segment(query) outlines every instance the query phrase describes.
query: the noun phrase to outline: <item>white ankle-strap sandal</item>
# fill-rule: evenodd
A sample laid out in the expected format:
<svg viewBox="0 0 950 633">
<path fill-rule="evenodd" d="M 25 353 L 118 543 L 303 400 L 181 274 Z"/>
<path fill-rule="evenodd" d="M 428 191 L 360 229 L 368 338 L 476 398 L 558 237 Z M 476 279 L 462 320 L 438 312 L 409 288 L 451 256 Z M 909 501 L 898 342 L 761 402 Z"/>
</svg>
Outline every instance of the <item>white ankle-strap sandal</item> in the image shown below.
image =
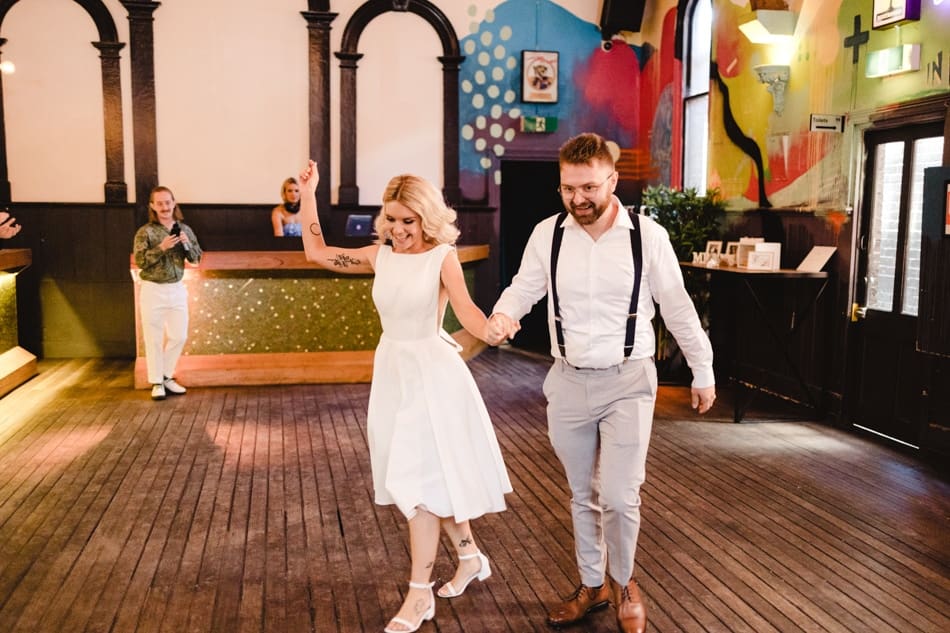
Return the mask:
<svg viewBox="0 0 950 633">
<path fill-rule="evenodd" d="M 450 581 L 444 584 L 437 592 L 438 596 L 444 598 L 453 598 L 462 595 L 472 581 L 476 579 L 483 581 L 492 575 L 489 559 L 479 551 L 473 554 L 459 556 L 459 560 L 469 560 L 474 558 L 478 558 L 480 562 L 480 567 L 478 571 L 470 576 L 457 588 Z"/>
<path fill-rule="evenodd" d="M 417 583 L 410 581 L 408 587 L 418 589 L 428 589 L 430 598 L 430 606 L 422 615 L 418 621 L 414 623 L 399 617 L 392 618 L 387 626 L 384 630 L 384 633 L 413 633 L 419 629 L 425 621 L 431 620 L 434 616 L 435 610 L 435 601 L 432 592 L 432 588 L 435 582 L 423 583 Z M 391 628 L 395 623 L 407 628 Z"/>
</svg>

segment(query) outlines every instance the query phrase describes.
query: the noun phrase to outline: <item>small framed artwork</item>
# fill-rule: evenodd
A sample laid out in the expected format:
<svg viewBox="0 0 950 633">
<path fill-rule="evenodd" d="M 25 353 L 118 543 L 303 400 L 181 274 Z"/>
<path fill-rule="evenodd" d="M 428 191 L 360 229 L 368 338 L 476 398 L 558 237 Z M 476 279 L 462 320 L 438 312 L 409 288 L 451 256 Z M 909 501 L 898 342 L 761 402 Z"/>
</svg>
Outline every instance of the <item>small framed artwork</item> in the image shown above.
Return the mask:
<svg viewBox="0 0 950 633">
<path fill-rule="evenodd" d="M 558 63 L 559 53 L 554 51 L 522 50 L 522 102 L 556 103 L 558 99 L 558 83 L 559 67 Z"/>
<path fill-rule="evenodd" d="M 726 243 L 725 249 L 726 249 L 724 254 L 734 256 L 738 254 L 739 245 L 739 241 L 730 241 Z"/>
<path fill-rule="evenodd" d="M 718 256 L 722 251 L 723 241 L 707 241 L 706 248 L 705 252 L 709 255 L 714 255 Z"/>
<path fill-rule="evenodd" d="M 746 267 L 751 270 L 773 270 L 773 263 L 774 253 L 770 251 L 750 251 L 748 254 L 747 266 Z"/>
</svg>

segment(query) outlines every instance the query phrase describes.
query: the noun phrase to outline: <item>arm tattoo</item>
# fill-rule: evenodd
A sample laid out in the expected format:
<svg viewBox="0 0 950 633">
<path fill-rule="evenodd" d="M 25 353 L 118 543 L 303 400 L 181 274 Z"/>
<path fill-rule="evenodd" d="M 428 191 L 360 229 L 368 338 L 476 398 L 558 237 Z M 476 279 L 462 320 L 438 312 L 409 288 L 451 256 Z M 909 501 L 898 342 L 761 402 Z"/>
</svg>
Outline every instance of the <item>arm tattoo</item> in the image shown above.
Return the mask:
<svg viewBox="0 0 950 633">
<path fill-rule="evenodd" d="M 463 537 L 459 544 L 460 547 L 465 547 L 472 544 L 472 540 L 471 536 L 465 536 L 467 537 Z"/>
<path fill-rule="evenodd" d="M 354 265 L 360 265 L 361 261 L 348 255 L 342 253 L 329 260 L 335 267 L 344 268 Z"/>
</svg>

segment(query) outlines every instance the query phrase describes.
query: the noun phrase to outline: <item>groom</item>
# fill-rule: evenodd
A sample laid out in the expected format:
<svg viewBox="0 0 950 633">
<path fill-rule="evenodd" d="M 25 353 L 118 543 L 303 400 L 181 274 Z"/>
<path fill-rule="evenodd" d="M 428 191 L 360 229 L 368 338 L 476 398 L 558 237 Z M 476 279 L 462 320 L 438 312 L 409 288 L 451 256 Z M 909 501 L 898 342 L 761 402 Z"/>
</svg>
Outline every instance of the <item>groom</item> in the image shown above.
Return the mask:
<svg viewBox="0 0 950 633">
<path fill-rule="evenodd" d="M 652 321 L 655 300 L 693 372 L 692 407 L 705 414 L 715 401 L 712 348 L 684 285 L 678 262 L 666 230 L 647 217 L 628 213 L 614 193 L 618 178 L 613 149 L 601 136 L 587 133 L 569 139 L 559 150 L 560 191 L 565 211 L 538 223 L 527 243 L 518 273 L 496 303 L 491 319 L 506 332 L 546 294 L 554 362 L 544 382 L 550 441 L 564 468 L 572 493 L 571 505 L 577 563 L 581 582 L 572 595 L 549 610 L 548 623 L 558 627 L 583 620 L 589 612 L 614 602 L 619 629 L 625 633 L 644 632 L 647 620 L 646 609 L 633 575 L 635 551 L 640 524 L 640 487 L 643 482 L 657 389 L 657 377 L 653 357 L 656 345 Z"/>
</svg>

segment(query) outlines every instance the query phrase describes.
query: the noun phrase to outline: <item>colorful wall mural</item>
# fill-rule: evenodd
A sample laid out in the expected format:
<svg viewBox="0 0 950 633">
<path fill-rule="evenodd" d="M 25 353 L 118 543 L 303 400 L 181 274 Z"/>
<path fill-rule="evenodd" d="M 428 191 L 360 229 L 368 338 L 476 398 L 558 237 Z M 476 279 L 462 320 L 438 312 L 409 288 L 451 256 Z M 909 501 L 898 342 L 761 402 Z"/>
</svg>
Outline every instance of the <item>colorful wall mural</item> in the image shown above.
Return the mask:
<svg viewBox="0 0 950 633">
<path fill-rule="evenodd" d="M 708 183 L 721 191 L 732 209 L 769 207 L 845 210 L 854 187 L 850 179 L 853 139 L 847 125 L 842 133 L 810 131 L 811 115 L 839 115 L 850 121 L 878 107 L 950 90 L 950 0 L 921 0 L 921 19 L 873 30 L 871 0 L 788 0 L 789 10 L 798 17 L 794 35 L 782 44 L 752 44 L 737 27 L 752 15 L 749 0 L 713 0 L 713 34 Z M 486 10 L 472 8 L 473 31 L 460 41 L 465 59 L 460 72 L 460 141 L 461 185 L 464 199 L 482 202 L 500 181 L 500 161 L 510 152 L 553 155 L 560 144 L 571 135 L 591 129 L 617 142 L 622 151 L 627 176 L 645 184 L 681 184 L 681 62 L 675 49 L 678 1 L 670 0 L 648 3 L 639 33 L 623 32 L 608 51 L 602 45 L 599 25 L 581 19 L 551 0 L 508 0 Z M 523 50 L 556 51 L 559 55 L 559 89 L 557 103 L 524 103 L 521 92 L 521 54 Z M 868 53 L 913 43 L 920 44 L 920 70 L 875 79 L 867 77 Z M 788 65 L 789 78 L 780 99 L 757 77 L 757 65 Z M 522 117 L 544 117 L 550 131 L 528 133 L 521 130 Z"/>
<path fill-rule="evenodd" d="M 742 0 L 714 0 L 714 80 L 711 107 L 709 185 L 720 188 L 732 208 L 775 207 L 841 210 L 848 208 L 853 185 L 850 179 L 853 122 L 873 109 L 950 90 L 950 69 L 943 70 L 943 59 L 950 54 L 950 2 L 942 0 L 921 0 L 921 19 L 877 29 L 871 27 L 875 3 L 863 0 L 789 0 L 788 7 L 798 17 L 795 33 L 786 43 L 752 44 L 737 27 L 750 16 L 749 2 Z M 883 77 L 868 77 L 868 53 L 911 43 L 920 45 L 920 70 Z M 781 110 L 766 85 L 761 84 L 754 69 L 761 64 L 787 65 L 789 77 Z M 844 131 L 811 131 L 810 125 L 812 114 L 844 116 Z M 729 121 L 736 123 L 731 134 Z"/>
<path fill-rule="evenodd" d="M 614 141 L 642 169 L 665 181 L 673 176 L 672 156 L 677 147 L 674 120 L 678 111 L 670 106 L 678 99 L 678 62 L 673 61 L 673 40 L 675 28 L 675 2 L 661 2 L 647 8 L 636 44 L 616 39 L 609 48 L 603 47 L 599 25 L 582 20 L 550 0 L 507 0 L 477 17 L 477 30 L 461 40 L 461 49 L 466 58 L 460 73 L 460 182 L 464 199 L 486 200 L 488 188 L 500 184 L 500 160 L 511 150 L 554 154 L 566 138 L 583 131 L 595 131 Z M 526 49 L 558 52 L 559 88 L 557 103 L 522 102 L 521 52 Z M 521 130 L 522 117 L 544 117 L 550 131 L 528 133 Z"/>
</svg>

